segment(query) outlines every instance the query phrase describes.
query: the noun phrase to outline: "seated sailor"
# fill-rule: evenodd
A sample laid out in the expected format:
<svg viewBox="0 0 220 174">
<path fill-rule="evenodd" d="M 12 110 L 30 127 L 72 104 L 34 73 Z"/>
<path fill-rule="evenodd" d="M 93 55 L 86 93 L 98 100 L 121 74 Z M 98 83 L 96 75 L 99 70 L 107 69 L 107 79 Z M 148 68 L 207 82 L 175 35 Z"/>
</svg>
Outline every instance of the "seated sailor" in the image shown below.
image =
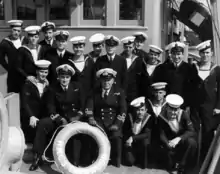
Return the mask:
<svg viewBox="0 0 220 174">
<path fill-rule="evenodd" d="M 89 122 L 92 126 L 97 124 L 103 128 L 107 134 L 111 144 L 111 161 L 114 166 L 120 167 L 121 162 L 122 140 L 122 126 L 125 119 L 127 107 L 126 106 L 125 96 L 123 90 L 119 88 L 114 83 L 117 72 L 112 69 L 108 68 L 104 68 L 99 70 L 96 75 L 101 81 L 101 87 L 97 87 L 97 89 L 94 89 L 93 93 L 87 102 L 87 109 L 86 113 L 89 118 Z"/>
<path fill-rule="evenodd" d="M 145 97 L 140 97 L 133 100 L 130 105 L 134 108 L 134 111 L 133 116 L 130 114 L 128 114 L 128 118 L 129 119 L 125 120 L 129 122 L 129 124 L 125 124 L 126 128 L 125 127 L 126 132 L 124 136 L 125 144 L 125 151 L 124 151 L 126 163 L 128 163 L 128 165 L 133 165 L 135 161 L 138 161 L 141 165 L 142 168 L 146 168 L 148 162 L 147 158 L 148 146 L 149 145 L 151 140 L 150 139 L 151 130 L 154 123 L 155 118 L 148 114 L 145 102 Z"/>
<path fill-rule="evenodd" d="M 163 151 L 166 155 L 167 159 L 164 159 L 168 162 L 169 170 L 176 170 L 178 174 L 183 174 L 185 171 L 186 165 L 195 154 L 197 145 L 196 138 L 196 134 L 191 120 L 187 112 L 181 109 L 180 107 L 183 103 L 183 98 L 180 96 L 176 94 L 171 94 L 166 97 L 167 106 L 166 107 L 161 113 L 159 117 L 158 122 L 160 129 L 160 137 L 163 148 Z"/>
<path fill-rule="evenodd" d="M 48 91 L 47 98 L 47 102 L 46 106 L 49 117 L 40 120 L 38 124 L 34 145 L 35 159 L 33 163 L 30 168 L 31 171 L 37 169 L 47 143 L 47 137 L 56 130 L 59 126 L 64 125 L 70 122 L 80 120 L 83 116 L 84 100 L 84 96 L 80 84 L 74 82 L 70 83 L 71 79 L 75 72 L 73 68 L 66 64 L 64 64 L 57 67 L 58 82 L 55 86 L 51 86 L 50 90 Z M 78 165 L 80 153 L 81 145 L 79 138 L 73 138 L 73 159 L 74 165 Z"/>
</svg>

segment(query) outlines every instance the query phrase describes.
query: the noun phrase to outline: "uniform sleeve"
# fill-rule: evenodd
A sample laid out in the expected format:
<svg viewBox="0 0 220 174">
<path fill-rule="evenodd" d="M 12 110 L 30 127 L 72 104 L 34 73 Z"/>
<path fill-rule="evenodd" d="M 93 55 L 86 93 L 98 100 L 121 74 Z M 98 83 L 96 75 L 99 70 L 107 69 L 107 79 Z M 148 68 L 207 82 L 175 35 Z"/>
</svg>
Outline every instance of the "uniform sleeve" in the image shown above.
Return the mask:
<svg viewBox="0 0 220 174">
<path fill-rule="evenodd" d="M 29 105 L 31 98 L 30 100 L 31 92 L 29 85 L 29 82 L 27 82 L 23 85 L 21 93 L 21 107 L 25 114 L 24 115 L 29 118 L 32 116 L 34 116 L 31 108 Z"/>
<path fill-rule="evenodd" d="M 77 114 L 79 115 L 77 116 L 83 116 L 84 115 L 85 105 L 85 91 L 84 93 L 83 89 L 81 85 L 79 85 L 79 98 L 80 108 Z"/>
<path fill-rule="evenodd" d="M 183 122 L 185 129 L 184 133 L 179 137 L 183 140 L 183 141 L 189 138 L 190 137 L 195 136 L 196 134 L 193 124 L 190 118 L 188 113 L 184 111 L 183 110 L 183 115 L 182 115 L 184 123 Z"/>
<path fill-rule="evenodd" d="M 124 91 L 122 90 L 120 90 L 118 99 L 119 101 L 118 100 L 119 106 L 119 112 L 117 113 L 117 117 L 115 121 L 115 124 L 119 126 L 120 128 L 124 122 L 126 117 L 127 109 L 125 97 Z"/>
<path fill-rule="evenodd" d="M 133 140 L 136 141 L 140 140 L 147 139 L 150 141 L 150 137 L 151 131 L 147 126 L 142 133 L 132 136 Z"/>
<path fill-rule="evenodd" d="M 93 91 L 91 91 L 88 96 L 86 100 L 85 109 L 85 115 L 89 118 L 90 118 L 94 117 L 93 112 L 94 114 L 94 109 L 93 105 L 94 105 L 93 95 Z"/>
<path fill-rule="evenodd" d="M 162 143 L 163 144 L 167 147 L 169 147 L 168 142 L 169 144 L 169 141 L 164 130 L 164 119 L 163 121 L 160 117 L 158 120 L 159 128 L 160 135 L 160 139 Z"/>
<path fill-rule="evenodd" d="M 122 80 L 121 82 L 123 90 L 126 90 L 127 88 L 128 81 L 127 72 L 127 63 L 125 59 L 123 59 L 123 66 L 121 71 L 122 75 L 121 77 L 122 77 L 121 81 Z M 126 91 L 125 92 L 126 94 Z"/>
<path fill-rule="evenodd" d="M 46 104 L 47 102 L 46 106 L 49 116 L 54 115 L 58 114 L 57 113 L 56 108 L 56 103 L 55 99 L 56 101 L 56 96 L 54 95 L 56 95 L 53 89 L 50 87 L 47 94 L 46 101 L 47 101 Z"/>
<path fill-rule="evenodd" d="M 7 48 L 6 47 L 3 41 L 2 43 L 1 41 L 0 46 L 0 63 L 4 68 L 4 69 L 8 71 L 8 64 L 6 60 L 6 55 L 7 57 L 6 52 Z"/>
<path fill-rule="evenodd" d="M 18 50 L 17 65 L 17 69 L 18 73 L 22 75 L 22 76 L 26 78 L 27 76 L 26 72 L 23 70 L 23 64 L 24 60 L 25 56 L 24 58 L 25 54 L 24 56 L 22 49 L 19 48 Z"/>
</svg>

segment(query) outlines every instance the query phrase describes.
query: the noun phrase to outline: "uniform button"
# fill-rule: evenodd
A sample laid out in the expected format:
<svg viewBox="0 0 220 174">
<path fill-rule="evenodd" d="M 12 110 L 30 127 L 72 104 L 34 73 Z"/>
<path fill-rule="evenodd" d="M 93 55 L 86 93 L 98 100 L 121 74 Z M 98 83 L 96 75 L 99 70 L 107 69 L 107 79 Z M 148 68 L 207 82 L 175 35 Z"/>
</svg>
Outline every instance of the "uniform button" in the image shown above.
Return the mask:
<svg viewBox="0 0 220 174">
<path fill-rule="evenodd" d="M 112 117 L 109 118 L 112 119 Z"/>
<path fill-rule="evenodd" d="M 111 114 L 112 114 L 112 112 L 108 113 Z"/>
<path fill-rule="evenodd" d="M 105 117 L 102 117 L 102 121 L 104 118 Z"/>
<path fill-rule="evenodd" d="M 112 110 L 110 107 L 109 110 Z"/>
<path fill-rule="evenodd" d="M 103 109 L 100 110 L 103 111 Z"/>
<path fill-rule="evenodd" d="M 101 114 L 104 115 L 104 113 Z"/>
</svg>

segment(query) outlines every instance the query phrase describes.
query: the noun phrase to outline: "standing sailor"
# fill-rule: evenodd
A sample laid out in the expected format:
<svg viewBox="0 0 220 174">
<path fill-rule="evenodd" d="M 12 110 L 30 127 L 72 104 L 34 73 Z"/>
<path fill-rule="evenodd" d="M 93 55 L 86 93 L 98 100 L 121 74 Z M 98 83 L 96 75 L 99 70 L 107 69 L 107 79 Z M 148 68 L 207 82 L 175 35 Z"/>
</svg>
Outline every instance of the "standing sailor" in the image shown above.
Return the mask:
<svg viewBox="0 0 220 174">
<path fill-rule="evenodd" d="M 101 33 L 97 33 L 93 35 L 89 38 L 89 40 L 92 44 L 93 48 L 93 52 L 92 50 L 88 55 L 92 58 L 95 63 L 97 59 L 98 58 L 103 55 L 104 44 L 104 40 L 105 36 Z"/>
<path fill-rule="evenodd" d="M 10 24 L 11 30 L 11 34 L 2 40 L 0 44 L 0 63 L 8 73 L 7 84 L 7 92 L 19 92 L 19 88 L 17 87 L 18 83 L 18 80 L 16 70 L 16 65 L 18 48 L 20 48 L 22 44 L 23 38 L 22 36 L 21 38 L 22 27 L 23 21 L 19 20 L 12 20 L 8 21 L 9 26 Z"/>
</svg>

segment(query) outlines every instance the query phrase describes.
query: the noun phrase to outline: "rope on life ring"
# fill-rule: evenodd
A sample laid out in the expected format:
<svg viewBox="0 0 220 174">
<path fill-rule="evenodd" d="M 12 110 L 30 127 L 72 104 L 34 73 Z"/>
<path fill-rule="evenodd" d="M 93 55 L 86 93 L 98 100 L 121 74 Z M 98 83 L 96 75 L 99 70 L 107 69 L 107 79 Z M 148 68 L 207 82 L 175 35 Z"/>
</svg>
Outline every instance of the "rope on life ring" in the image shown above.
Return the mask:
<svg viewBox="0 0 220 174">
<path fill-rule="evenodd" d="M 53 154 L 55 161 L 56 164 L 59 170 L 66 174 L 100 174 L 104 171 L 108 164 L 110 155 L 110 143 L 107 137 L 99 128 L 95 127 L 92 126 L 87 123 L 81 122 L 74 122 L 76 123 L 71 123 L 67 125 L 59 132 L 54 141 L 53 148 Z M 99 152 L 97 160 L 94 163 L 87 167 L 77 167 L 71 164 L 68 160 L 65 153 L 65 147 L 69 139 L 73 136 L 80 133 L 85 134 L 86 134 L 92 137 L 96 142 L 98 144 Z"/>
<path fill-rule="evenodd" d="M 8 154 L 4 153 L 7 151 L 8 141 L 9 132 L 8 123 L 8 113 L 5 103 L 3 95 L 0 92 L 0 172 L 1 170 L 4 165 L 5 161 L 5 156 Z"/>
</svg>

